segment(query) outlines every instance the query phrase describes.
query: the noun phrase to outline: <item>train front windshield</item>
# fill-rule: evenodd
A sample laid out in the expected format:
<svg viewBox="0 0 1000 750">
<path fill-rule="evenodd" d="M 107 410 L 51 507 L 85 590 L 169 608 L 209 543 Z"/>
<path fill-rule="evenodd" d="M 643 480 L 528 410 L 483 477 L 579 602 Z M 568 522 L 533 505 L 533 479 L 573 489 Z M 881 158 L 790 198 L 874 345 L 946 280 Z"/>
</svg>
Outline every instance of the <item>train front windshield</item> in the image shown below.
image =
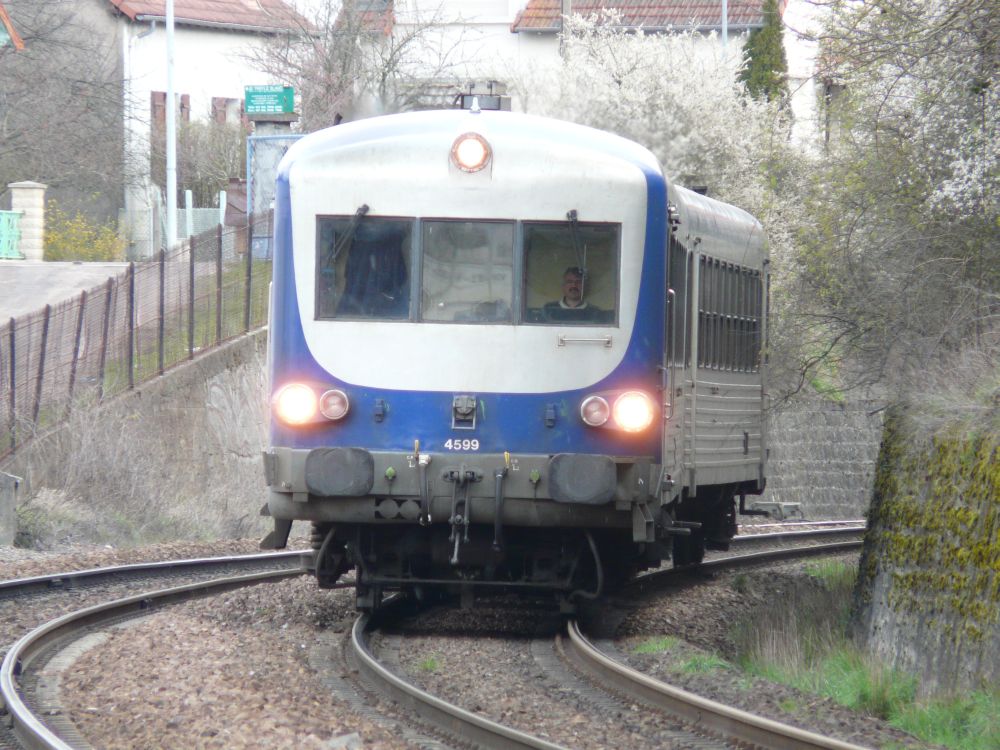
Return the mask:
<svg viewBox="0 0 1000 750">
<path fill-rule="evenodd" d="M 423 220 L 400 218 L 317 217 L 316 319 L 323 320 L 411 320 L 442 323 L 616 326 L 618 321 L 620 225 L 609 223 L 555 222 L 524 222 L 489 220 Z"/>
</svg>

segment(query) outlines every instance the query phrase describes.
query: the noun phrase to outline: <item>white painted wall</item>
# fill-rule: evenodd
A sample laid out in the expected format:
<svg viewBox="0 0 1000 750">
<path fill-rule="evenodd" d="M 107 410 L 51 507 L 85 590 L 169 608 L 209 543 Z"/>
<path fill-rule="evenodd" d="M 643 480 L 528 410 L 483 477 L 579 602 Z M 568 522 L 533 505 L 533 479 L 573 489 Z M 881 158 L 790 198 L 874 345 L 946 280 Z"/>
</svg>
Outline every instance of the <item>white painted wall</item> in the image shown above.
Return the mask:
<svg viewBox="0 0 1000 750">
<path fill-rule="evenodd" d="M 125 213 L 134 257 L 145 257 L 151 252 L 150 241 L 153 231 L 151 224 L 154 189 L 149 176 L 149 163 L 151 123 L 151 93 L 167 89 L 167 55 L 165 26 L 160 22 L 154 25 L 134 23 L 122 16 L 119 21 L 121 28 L 123 71 L 126 88 L 125 92 L 126 122 L 125 144 L 127 167 L 130 173 L 125 200 Z M 190 95 L 191 120 L 207 121 L 210 117 L 212 97 L 222 97 L 243 100 L 245 86 L 278 83 L 251 65 L 245 58 L 246 51 L 262 43 L 262 37 L 247 32 L 229 31 L 175 24 L 174 43 L 174 89 L 177 96 Z"/>
<path fill-rule="evenodd" d="M 822 142 L 823 130 L 818 102 L 822 92 L 822 82 L 815 78 L 819 30 L 827 7 L 807 0 L 789 0 L 783 17 L 785 30 L 783 39 L 788 63 L 788 78 L 793 114 L 795 121 L 792 134 L 793 142 L 809 150 L 818 150 Z"/>
</svg>

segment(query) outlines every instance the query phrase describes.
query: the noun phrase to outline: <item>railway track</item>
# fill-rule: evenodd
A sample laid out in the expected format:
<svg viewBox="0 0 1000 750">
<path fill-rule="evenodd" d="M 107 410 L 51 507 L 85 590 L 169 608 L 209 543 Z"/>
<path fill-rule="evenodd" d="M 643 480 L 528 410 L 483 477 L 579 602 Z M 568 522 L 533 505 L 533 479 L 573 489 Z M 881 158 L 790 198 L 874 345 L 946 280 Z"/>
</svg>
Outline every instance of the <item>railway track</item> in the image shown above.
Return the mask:
<svg viewBox="0 0 1000 750">
<path fill-rule="evenodd" d="M 150 580 L 179 575 L 200 577 L 213 576 L 193 583 L 150 591 L 94 605 L 64 615 L 31 630 L 9 647 L 0 666 L 0 698 L 8 736 L 0 738 L 0 744 L 13 746 L 12 739 L 22 747 L 68 749 L 80 744 L 72 726 L 64 722 L 47 720 L 42 715 L 46 713 L 58 715 L 59 711 L 32 704 L 32 699 L 37 697 L 39 671 L 64 649 L 92 630 L 128 619 L 145 616 L 172 604 L 252 585 L 302 575 L 304 569 L 302 551 L 220 558 L 209 558 L 119 566 L 17 579 L 0 583 L 0 596 L 5 598 L 37 595 L 48 592 L 67 592 L 83 587 L 95 587 L 125 580 Z"/>
<path fill-rule="evenodd" d="M 190 572 L 231 573 L 223 577 L 149 592 L 90 607 L 56 619 L 23 636 L 9 650 L 0 669 L 0 691 L 7 720 L 20 746 L 35 748 L 65 748 L 87 746 L 74 733 L 72 725 L 48 716 L 46 705 L 38 705 L 32 676 L 83 633 L 126 619 L 147 615 L 168 605 L 241 587 L 302 574 L 302 552 L 282 555 L 255 555 L 236 558 L 181 561 L 181 567 Z M 408 712 L 421 717 L 422 724 L 435 727 L 430 734 L 456 738 L 460 744 L 484 747 L 554 748 L 560 745 L 490 720 L 422 691 L 380 663 L 369 646 L 369 634 L 382 625 L 364 616 L 356 621 L 350 639 L 353 658 L 367 681 L 379 686 Z M 169 575 L 177 564 L 159 563 L 60 574 L 0 583 L 0 597 L 35 596 L 78 590 L 108 582 Z M 794 744 L 801 741 L 760 734 L 760 727 L 726 734 L 733 718 L 707 719 L 711 712 L 696 702 L 694 709 L 664 708 L 669 713 L 716 736 L 729 736 L 733 739 L 698 747 L 728 747 L 737 740 L 767 747 L 798 748 L 853 748 L 849 744 L 810 738 L 811 744 Z M 703 570 L 813 554 L 829 554 L 858 546 L 858 541 L 818 545 L 813 551 L 793 550 L 730 557 L 705 563 Z M 614 660 L 594 654 L 579 623 L 571 623 L 567 631 L 560 635 L 556 648 L 568 653 L 576 666 L 587 660 L 595 665 Z M 649 588 L 685 572 L 668 570 L 645 576 L 636 586 Z M 622 689 L 621 664 L 616 677 L 600 675 L 595 679 Z M 247 573 L 246 567 L 266 566 L 270 569 Z M 394 611 L 390 608 L 380 619 L 385 621 Z M 590 666 L 585 671 L 612 667 Z M 649 697 L 635 698 L 649 704 Z M 723 706 L 718 715 L 726 717 Z"/>
<path fill-rule="evenodd" d="M 702 744 L 706 747 L 744 747 L 748 745 L 786 750 L 862 750 L 859 746 L 759 717 L 703 698 L 646 676 L 620 663 L 595 647 L 586 636 L 578 620 L 569 620 L 564 631 L 556 635 L 556 648 L 580 671 L 591 676 L 596 684 L 614 687 L 614 692 L 678 719 L 695 730 L 720 739 L 718 745 Z M 553 748 L 561 746 L 498 723 L 430 694 L 379 662 L 369 644 L 369 634 L 389 625 L 362 615 L 356 622 L 350 638 L 353 654 L 368 680 L 423 721 L 461 742 L 488 748 Z M 817 545 L 731 556 L 707 562 L 699 568 L 701 572 L 767 563 L 809 556 L 837 554 L 860 547 L 860 527 L 848 531 L 837 531 L 837 535 L 855 538 Z M 684 570 L 671 569 L 646 575 L 634 584 L 637 590 L 652 590 L 686 574 Z"/>
</svg>

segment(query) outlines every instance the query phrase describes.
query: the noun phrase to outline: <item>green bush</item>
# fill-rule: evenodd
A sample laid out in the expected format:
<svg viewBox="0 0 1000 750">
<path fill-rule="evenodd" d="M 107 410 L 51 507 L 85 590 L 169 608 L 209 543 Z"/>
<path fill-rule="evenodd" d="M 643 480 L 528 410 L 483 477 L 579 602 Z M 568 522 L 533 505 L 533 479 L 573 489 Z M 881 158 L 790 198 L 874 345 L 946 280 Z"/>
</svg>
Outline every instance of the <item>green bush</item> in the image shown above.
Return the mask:
<svg viewBox="0 0 1000 750">
<path fill-rule="evenodd" d="M 96 224 L 80 212 L 72 217 L 60 209 L 55 202 L 51 200 L 46 211 L 45 226 L 44 261 L 116 261 L 125 260 L 126 243 L 119 235 L 115 226 L 111 224 Z"/>
</svg>

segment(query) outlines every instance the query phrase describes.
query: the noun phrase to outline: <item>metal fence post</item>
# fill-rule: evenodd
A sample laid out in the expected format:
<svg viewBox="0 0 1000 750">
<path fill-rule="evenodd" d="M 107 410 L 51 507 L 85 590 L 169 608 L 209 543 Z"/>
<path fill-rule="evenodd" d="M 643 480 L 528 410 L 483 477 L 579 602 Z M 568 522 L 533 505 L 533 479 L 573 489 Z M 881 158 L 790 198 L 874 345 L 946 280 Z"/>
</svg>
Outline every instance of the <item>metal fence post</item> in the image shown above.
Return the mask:
<svg viewBox="0 0 1000 750">
<path fill-rule="evenodd" d="M 164 349 L 165 327 L 165 250 L 161 248 L 159 255 L 159 271 L 158 324 L 158 374 L 162 375 L 164 371 Z"/>
<path fill-rule="evenodd" d="M 42 395 L 45 371 L 48 335 L 51 315 L 51 305 L 46 304 L 43 316 L 43 325 L 34 399 L 32 410 L 32 422 L 33 428 L 37 431 L 40 406 Z"/>
<path fill-rule="evenodd" d="M 17 447 L 16 432 L 16 318 L 10 317 L 10 324 L 9 345 L 10 357 L 10 380 L 9 403 L 9 420 L 10 446 L 11 454 L 15 452 Z"/>
<path fill-rule="evenodd" d="M 246 268 L 245 289 L 244 324 L 244 332 L 249 332 L 250 328 L 251 310 L 252 267 L 253 260 L 252 255 L 253 245 L 254 223 L 252 217 L 248 220 L 247 227 Z"/>
<path fill-rule="evenodd" d="M 81 292 L 80 301 L 80 306 L 75 333 L 73 357 L 71 364 L 70 374 L 68 388 L 67 403 L 64 418 L 68 417 L 72 409 L 79 356 L 85 312 L 87 296 L 87 292 L 85 290 Z"/>
<path fill-rule="evenodd" d="M 195 263 L 196 237 L 191 235 L 189 245 L 189 286 L 188 309 L 188 349 L 189 359 L 193 359 L 194 353 L 195 327 Z"/>
<path fill-rule="evenodd" d="M 135 353 L 137 344 L 135 333 L 136 312 L 135 307 L 135 263 L 130 261 L 127 273 L 127 329 L 128 335 L 127 364 L 128 374 L 127 378 L 129 391 L 134 388 Z"/>
<path fill-rule="evenodd" d="M 223 272 L 222 268 L 223 248 L 223 236 L 222 225 L 219 225 L 217 231 L 218 241 L 217 245 L 216 268 L 216 343 L 220 342 L 222 338 L 222 317 L 223 287 Z"/>
<path fill-rule="evenodd" d="M 103 328 L 99 365 L 99 380 L 98 403 L 103 402 L 104 390 L 105 369 L 109 332 L 112 297 L 113 279 L 109 278 L 106 284 L 106 297 L 103 324 Z"/>
</svg>

